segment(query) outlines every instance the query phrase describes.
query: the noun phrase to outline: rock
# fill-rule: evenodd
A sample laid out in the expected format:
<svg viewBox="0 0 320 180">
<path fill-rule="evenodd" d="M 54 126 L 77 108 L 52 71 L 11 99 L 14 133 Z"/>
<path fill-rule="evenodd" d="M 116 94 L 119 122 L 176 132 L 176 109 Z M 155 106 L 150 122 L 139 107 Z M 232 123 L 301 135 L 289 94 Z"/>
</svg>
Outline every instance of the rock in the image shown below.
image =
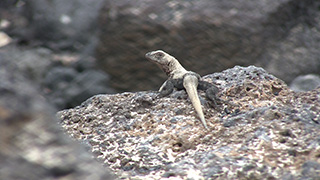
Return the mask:
<svg viewBox="0 0 320 180">
<path fill-rule="evenodd" d="M 77 106 L 81 104 L 81 102 L 94 95 L 102 93 L 112 93 L 115 91 L 109 87 L 109 77 L 106 73 L 96 69 L 95 59 L 91 57 L 83 55 L 81 56 L 76 53 L 55 53 L 46 48 L 32 48 L 24 46 L 19 46 L 14 43 L 0 49 L 0 53 L 4 58 L 9 59 L 17 64 L 17 68 L 34 83 L 41 85 L 42 92 L 52 105 L 53 104 L 57 109 L 63 109 Z"/>
<path fill-rule="evenodd" d="M 12 180 L 21 179 L 31 180 L 32 179 L 93 179 L 110 180 L 116 178 L 106 167 L 102 167 L 99 163 L 92 159 L 92 154 L 87 151 L 83 146 L 67 137 L 62 131 L 54 114 L 54 110 L 44 99 L 39 92 L 39 86 L 34 84 L 21 70 L 18 62 L 5 58 L 1 53 L 0 58 L 0 152 L 0 179 Z"/>
<path fill-rule="evenodd" d="M 292 81 L 290 85 L 290 88 L 295 91 L 299 92 L 304 91 L 309 91 L 314 89 L 318 87 L 320 87 L 320 76 L 318 75 L 313 74 L 309 74 L 307 75 L 303 75 L 299 76 Z"/>
<path fill-rule="evenodd" d="M 49 49 L 38 47 L 40 48 L 33 48 L 21 46 L 17 46 L 17 45 L 13 43 L 0 49 L 1 54 L 5 59 L 9 59 L 15 63 L 20 72 L 24 74 L 25 76 L 36 84 L 40 84 L 52 61 L 52 59 L 51 61 L 52 53 Z"/>
<path fill-rule="evenodd" d="M 10 43 L 12 40 L 6 33 L 0 31 L 0 48 Z"/>
<path fill-rule="evenodd" d="M 84 142 L 91 142 L 89 146 L 98 160 L 108 166 L 118 175 L 122 178 L 153 179 L 173 178 L 178 179 L 306 179 L 316 179 L 320 177 L 319 169 L 320 105 L 320 88 L 305 92 L 294 92 L 281 80 L 270 74 L 263 69 L 252 66 L 246 67 L 237 66 L 230 69 L 203 77 L 205 81 L 214 83 L 219 88 L 217 107 L 212 107 L 206 98 L 204 92 L 199 92 L 207 122 L 210 130 L 205 130 L 184 91 L 175 91 L 167 97 L 159 98 L 158 93 L 152 91 L 93 96 L 75 108 L 61 111 L 57 115 L 60 119 L 61 125 L 71 137 Z"/>
<path fill-rule="evenodd" d="M 96 25 L 98 13 L 101 6 L 102 0 L 96 0 L 92 1 L 82 0 L 65 1 L 59 0 L 49 1 L 33 0 L 29 2 L 33 15 L 32 21 L 32 25 L 35 31 L 35 37 L 39 39 L 50 47 L 57 49 L 69 49 L 82 50 L 91 43 L 95 43 L 96 33 Z"/>
<path fill-rule="evenodd" d="M 320 54 L 320 22 L 319 1 L 309 0 L 302 1 L 298 0 L 272 0 L 267 2 L 263 0 L 249 1 L 242 0 L 222 1 L 198 0 L 183 1 L 161 0 L 150 0 L 136 1 L 121 0 L 115 1 L 105 0 L 100 16 L 100 33 L 96 56 L 101 67 L 112 76 L 111 85 L 121 91 L 128 90 L 132 91 L 137 90 L 157 89 L 159 85 L 165 78 L 158 68 L 145 60 L 144 54 L 153 50 L 162 49 L 173 55 L 188 69 L 199 73 L 203 75 L 239 65 L 256 65 L 261 66 L 287 82 L 291 82 L 294 77 L 302 74 L 319 72 L 320 62 L 318 58 Z"/>
<path fill-rule="evenodd" d="M 108 86 L 109 76 L 105 73 L 101 71 L 92 69 L 87 69 L 82 72 L 77 72 L 75 68 L 71 67 L 58 66 L 49 70 L 44 80 L 44 86 L 46 89 L 46 96 L 57 108 L 62 109 L 67 108 L 74 107 L 81 104 L 85 100 L 91 96 L 103 93 L 113 93 L 114 91 Z"/>
<path fill-rule="evenodd" d="M 314 177 L 318 177 L 319 179 L 320 173 L 320 163 L 315 161 L 309 161 L 305 162 L 302 166 L 303 170 L 302 169 L 302 174 L 303 176 L 302 177 L 306 179 L 313 179 Z"/>
<path fill-rule="evenodd" d="M 293 79 L 300 75 L 316 73 L 319 73 L 319 60 L 317 60 L 318 54 L 320 46 L 319 39 L 320 41 L 320 14 L 318 11 L 315 15 L 310 14 L 308 19 L 303 18 L 298 20 L 304 22 L 297 22 L 297 26 L 296 24 L 285 37 L 285 38 L 278 43 L 278 45 L 272 48 L 269 48 L 265 54 L 261 56 L 260 62 L 256 63 L 258 65 L 263 67 L 271 73 L 278 77 L 280 77 L 289 84 Z M 312 8 L 308 11 L 313 12 Z M 318 22 L 313 22 L 314 19 Z M 320 5 L 315 5 L 319 7 Z"/>
<path fill-rule="evenodd" d="M 19 37 L 23 45 L 26 39 L 30 33 L 29 23 L 27 18 L 30 17 L 24 10 L 25 10 L 25 2 L 19 1 L 3 0 L 1 1 L 0 2 L 0 15 L 1 19 L 0 24 L 0 30 L 3 31 L 12 38 L 16 38 Z"/>
<path fill-rule="evenodd" d="M 78 50 L 85 51 L 83 50 L 96 42 L 96 32 L 97 30 L 96 25 L 98 13 L 101 6 L 102 0 L 87 1 L 85 0 L 72 0 L 68 1 L 56 0 L 31 0 L 27 2 L 10 3 L 8 2 L 4 4 L 6 8 L 10 8 L 13 15 L 6 18 L 13 24 L 7 28 L 9 34 L 19 39 L 24 44 L 34 44 L 36 40 L 38 44 L 54 50 L 72 50 L 70 51 Z M 20 17 L 17 21 L 14 17 Z"/>
</svg>

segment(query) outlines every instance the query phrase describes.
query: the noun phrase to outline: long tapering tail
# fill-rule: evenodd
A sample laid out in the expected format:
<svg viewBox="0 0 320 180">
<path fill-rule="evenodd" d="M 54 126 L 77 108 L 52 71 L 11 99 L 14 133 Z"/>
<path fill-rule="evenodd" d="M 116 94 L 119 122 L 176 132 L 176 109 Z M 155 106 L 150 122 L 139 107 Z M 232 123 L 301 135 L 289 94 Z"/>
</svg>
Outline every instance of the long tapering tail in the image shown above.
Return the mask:
<svg viewBox="0 0 320 180">
<path fill-rule="evenodd" d="M 208 129 L 204 116 L 201 105 L 199 97 L 197 91 L 198 82 L 198 78 L 196 76 L 192 75 L 187 75 L 184 77 L 183 84 L 184 88 L 185 88 L 190 99 L 201 121 L 206 129 Z"/>
</svg>

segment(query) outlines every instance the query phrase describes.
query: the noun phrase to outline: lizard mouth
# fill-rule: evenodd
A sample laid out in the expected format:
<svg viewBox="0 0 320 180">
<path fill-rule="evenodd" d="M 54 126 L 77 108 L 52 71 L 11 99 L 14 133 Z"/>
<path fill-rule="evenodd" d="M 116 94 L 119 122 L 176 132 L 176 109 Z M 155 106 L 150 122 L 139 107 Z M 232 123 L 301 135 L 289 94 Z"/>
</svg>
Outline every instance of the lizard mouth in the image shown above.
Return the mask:
<svg viewBox="0 0 320 180">
<path fill-rule="evenodd" d="M 166 54 L 161 50 L 156 50 L 158 51 L 154 51 L 146 53 L 145 56 L 148 60 L 154 61 L 158 63 L 162 63 L 164 61 L 163 58 L 164 58 Z"/>
<path fill-rule="evenodd" d="M 151 54 L 151 52 L 149 52 L 145 54 L 145 56 L 148 60 L 149 58 L 149 57 Z"/>
</svg>

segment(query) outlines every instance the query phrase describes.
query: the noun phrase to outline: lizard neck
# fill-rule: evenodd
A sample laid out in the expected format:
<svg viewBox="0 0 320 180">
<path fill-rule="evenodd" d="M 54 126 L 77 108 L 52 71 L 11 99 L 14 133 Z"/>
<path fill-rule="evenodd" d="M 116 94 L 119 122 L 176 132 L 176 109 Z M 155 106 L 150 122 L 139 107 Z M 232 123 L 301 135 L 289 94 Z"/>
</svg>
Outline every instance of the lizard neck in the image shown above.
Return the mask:
<svg viewBox="0 0 320 180">
<path fill-rule="evenodd" d="M 165 71 L 168 77 L 170 77 L 174 79 L 181 78 L 182 78 L 185 73 L 187 73 L 186 69 L 175 59 L 170 60 L 172 61 L 169 61 L 167 68 L 168 66 L 168 71 Z"/>
</svg>

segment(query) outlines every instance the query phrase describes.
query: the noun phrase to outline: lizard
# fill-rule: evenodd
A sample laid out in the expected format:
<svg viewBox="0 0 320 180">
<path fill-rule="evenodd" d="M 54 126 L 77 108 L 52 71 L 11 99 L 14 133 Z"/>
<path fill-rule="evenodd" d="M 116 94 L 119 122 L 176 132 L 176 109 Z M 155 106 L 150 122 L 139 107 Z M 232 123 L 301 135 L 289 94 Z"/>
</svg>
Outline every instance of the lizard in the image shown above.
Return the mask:
<svg viewBox="0 0 320 180">
<path fill-rule="evenodd" d="M 192 104 L 205 128 L 208 129 L 203 112 L 198 94 L 196 89 L 205 90 L 206 92 L 206 97 L 212 101 L 216 106 L 216 95 L 218 88 L 212 84 L 208 82 L 202 81 L 200 75 L 192 71 L 188 71 L 181 65 L 177 59 L 165 52 L 161 50 L 157 50 L 150 52 L 146 53 L 145 57 L 150 61 L 158 65 L 166 74 L 168 78 L 159 89 L 160 96 L 163 97 L 168 95 L 173 92 L 174 88 L 180 90 L 185 89 L 190 99 Z"/>
</svg>

